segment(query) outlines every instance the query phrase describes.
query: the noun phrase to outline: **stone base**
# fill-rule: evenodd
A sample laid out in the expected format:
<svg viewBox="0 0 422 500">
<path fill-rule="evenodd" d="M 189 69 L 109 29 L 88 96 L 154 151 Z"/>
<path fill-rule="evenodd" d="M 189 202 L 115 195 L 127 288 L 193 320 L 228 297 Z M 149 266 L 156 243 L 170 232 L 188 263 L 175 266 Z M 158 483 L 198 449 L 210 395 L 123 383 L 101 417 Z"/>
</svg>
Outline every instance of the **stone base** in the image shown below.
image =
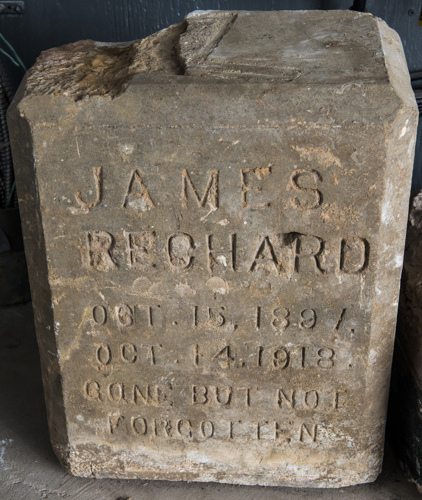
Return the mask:
<svg viewBox="0 0 422 500">
<path fill-rule="evenodd" d="M 230 466 L 226 463 L 210 464 L 209 460 L 199 463 L 200 458 L 187 455 L 183 462 L 177 454 L 172 457 L 167 456 L 165 467 L 160 453 L 154 458 L 147 454 L 133 454 L 122 448 L 113 449 L 108 446 L 91 446 L 86 444 L 67 448 L 53 446 L 55 452 L 65 469 L 70 473 L 78 477 L 159 480 L 209 482 L 244 485 L 279 486 L 314 488 L 338 488 L 375 481 L 381 471 L 382 461 L 378 460 L 378 453 L 374 453 L 373 460 L 367 460 L 364 453 L 358 455 L 346 465 L 342 471 L 334 460 L 329 464 L 326 459 L 318 465 L 312 464 L 308 467 L 299 467 L 293 463 L 277 466 L 271 465 L 261 466 L 254 464 L 245 464 L 245 472 L 239 472 L 239 467 Z"/>
</svg>

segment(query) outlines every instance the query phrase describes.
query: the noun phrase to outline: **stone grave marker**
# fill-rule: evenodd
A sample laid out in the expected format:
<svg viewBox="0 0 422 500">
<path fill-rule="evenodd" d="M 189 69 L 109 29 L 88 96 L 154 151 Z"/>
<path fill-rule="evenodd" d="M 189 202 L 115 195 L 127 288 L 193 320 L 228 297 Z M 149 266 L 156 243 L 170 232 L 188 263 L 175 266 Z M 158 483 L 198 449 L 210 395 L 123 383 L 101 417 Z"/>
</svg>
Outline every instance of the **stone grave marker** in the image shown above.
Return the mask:
<svg viewBox="0 0 422 500">
<path fill-rule="evenodd" d="M 210 481 L 244 484 L 336 487 L 375 480 L 381 468 L 387 400 L 417 118 L 417 111 L 398 34 L 370 15 L 346 11 L 238 12 L 200 11 L 190 14 L 184 22 L 135 43 L 111 44 L 83 41 L 44 52 L 26 77 L 8 114 L 52 442 L 56 454 L 69 472 L 78 476 Z"/>
</svg>

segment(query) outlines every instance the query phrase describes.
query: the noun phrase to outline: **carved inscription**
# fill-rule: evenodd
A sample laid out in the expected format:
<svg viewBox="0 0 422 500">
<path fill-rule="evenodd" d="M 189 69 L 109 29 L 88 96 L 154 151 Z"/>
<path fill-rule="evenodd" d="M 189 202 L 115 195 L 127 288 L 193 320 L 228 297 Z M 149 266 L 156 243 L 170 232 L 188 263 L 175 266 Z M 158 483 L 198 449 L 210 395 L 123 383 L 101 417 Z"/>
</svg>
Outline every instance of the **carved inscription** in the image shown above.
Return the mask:
<svg viewBox="0 0 422 500">
<path fill-rule="evenodd" d="M 263 398 L 272 398 L 272 407 L 278 409 L 289 411 L 298 408 L 321 411 L 338 410 L 347 406 L 347 391 L 335 389 L 331 390 L 291 387 L 289 383 L 284 383 L 272 391 L 259 386 L 248 386 L 210 385 L 192 384 L 189 390 L 187 387 L 178 388 L 179 399 L 194 406 L 230 407 L 247 408 L 260 406 Z M 89 379 L 83 386 L 82 393 L 86 399 L 102 403 L 122 403 L 135 405 L 158 406 L 173 406 L 175 399 L 175 387 L 171 384 L 152 384 L 140 382 L 134 383 L 121 382 L 114 380 Z"/>
<path fill-rule="evenodd" d="M 239 205 L 241 209 L 246 210 L 267 209 L 275 205 L 277 200 L 269 200 L 264 191 L 265 181 L 273 172 L 274 166 L 270 163 L 267 167 L 245 168 L 240 169 L 240 177 L 239 190 L 240 194 Z M 322 181 L 321 173 L 314 169 L 297 169 L 292 172 L 285 188 L 285 192 L 292 194 L 290 201 L 293 208 L 304 210 L 312 210 L 321 206 L 322 194 L 318 188 Z M 207 204 L 213 212 L 219 208 L 219 192 L 220 186 L 218 169 L 212 169 L 201 197 L 197 187 L 191 179 L 199 176 L 197 172 L 182 169 L 180 173 L 182 182 L 180 206 L 187 209 L 193 206 L 204 208 Z M 132 208 L 139 213 L 156 208 L 157 204 L 153 200 L 159 200 L 160 192 L 155 192 L 151 195 L 146 182 L 138 169 L 134 169 L 128 174 L 126 188 L 122 187 L 123 201 L 121 207 L 125 209 Z M 75 198 L 81 210 L 71 210 L 74 215 L 87 213 L 102 202 L 104 188 L 102 174 L 102 167 L 94 167 L 93 171 L 97 196 L 94 202 L 86 202 L 82 200 L 81 192 L 75 192 Z M 189 205 L 190 196 L 195 201 Z M 204 184 L 203 178 L 198 184 Z"/>
<path fill-rule="evenodd" d="M 87 256 L 87 266 L 98 271 L 108 271 L 124 267 L 129 270 L 137 270 L 150 271 L 160 266 L 175 271 L 187 271 L 196 265 L 205 265 L 209 272 L 213 273 L 217 268 L 225 271 L 255 273 L 264 269 L 272 274 L 288 280 L 298 274 L 311 273 L 316 276 L 332 273 L 354 275 L 362 273 L 368 267 L 369 243 L 362 237 L 344 238 L 340 237 L 328 242 L 315 235 L 296 233 L 280 234 L 276 236 L 260 235 L 242 241 L 236 233 L 229 234 L 227 239 L 228 243 L 225 250 L 216 251 L 214 235 L 208 234 L 204 236 L 205 245 L 200 245 L 190 234 L 179 232 L 165 236 L 166 246 L 163 252 L 156 244 L 157 235 L 154 231 L 122 232 L 127 244 L 123 247 L 116 243 L 117 238 L 109 232 L 96 230 L 86 232 Z M 253 249 L 248 243 L 254 238 L 257 242 Z M 325 268 L 323 263 L 327 260 L 335 264 Z M 119 264 L 117 259 L 120 254 L 127 255 Z"/>
<path fill-rule="evenodd" d="M 134 439 L 200 441 L 213 440 L 269 443 L 273 446 L 319 446 L 327 432 L 324 426 L 330 415 L 342 415 L 354 401 L 354 396 L 340 378 L 354 363 L 341 342 L 347 329 L 349 339 L 362 334 L 361 320 L 348 298 L 346 302 L 324 300 L 309 291 L 306 299 L 295 297 L 286 289 L 305 277 L 307 281 L 358 283 L 370 266 L 371 246 L 365 235 L 307 229 L 298 219 L 298 230 L 287 229 L 274 214 L 285 212 L 300 214 L 304 221 L 318 214 L 330 193 L 320 172 L 310 167 L 284 172 L 284 181 L 276 192 L 272 185 L 280 167 L 270 163 L 265 167 L 249 167 L 231 171 L 230 183 L 236 182 L 237 195 L 231 194 L 233 213 L 216 219 L 214 211 L 227 209 L 225 196 L 227 173 L 213 167 L 201 174 L 197 169 L 181 168 L 174 181 L 174 194 L 163 196 L 154 178 L 139 167 L 124 174 L 124 182 L 112 188 L 121 192 L 119 209 L 130 222 L 121 225 L 84 226 L 82 260 L 95 280 L 103 273 L 114 291 L 86 304 L 81 324 L 90 342 L 86 351 L 87 371 L 79 388 L 79 396 L 86 406 L 98 409 L 106 420 L 105 431 L 111 440 L 125 434 Z M 94 169 L 96 199 L 88 202 L 91 192 L 84 197 L 77 191 L 75 198 L 81 210 L 72 213 L 86 213 L 106 201 L 108 191 L 104 189 L 102 168 Z M 150 292 L 160 280 L 154 281 L 160 272 L 168 273 L 178 283 L 171 297 Z M 248 229 L 249 217 L 266 215 L 275 223 L 269 228 L 264 224 L 253 231 Z M 231 300 L 237 286 L 245 287 L 247 299 L 234 307 Z M 150 217 L 155 214 L 173 222 L 161 227 Z M 133 289 L 118 291 L 124 273 Z M 271 286 L 281 279 L 285 288 L 278 295 Z M 195 282 L 196 270 L 202 272 L 203 283 Z M 268 286 L 268 294 L 261 293 L 260 285 Z M 169 220 L 162 210 L 171 208 Z M 227 218 L 239 217 L 239 225 Z M 199 223 L 191 225 L 192 217 Z"/>
<path fill-rule="evenodd" d="M 87 240 L 88 260 L 89 266 L 98 270 L 99 271 L 109 271 L 118 267 L 114 261 L 110 253 L 114 245 L 114 236 L 105 231 L 87 231 Z"/>
<path fill-rule="evenodd" d="M 90 380 L 85 383 L 82 391 L 85 398 L 89 400 L 102 403 L 107 402 L 119 403 L 123 402 L 128 404 L 150 406 L 173 406 L 173 397 L 171 384 L 165 385 L 143 384 L 131 384 L 116 382 L 102 383 L 94 380 Z"/>
<path fill-rule="evenodd" d="M 352 273 L 361 272 L 365 267 L 367 263 L 367 255 L 369 251 L 369 244 L 362 238 L 355 237 L 353 238 L 345 238 L 341 240 L 340 261 L 340 271 L 347 273 Z"/>
<path fill-rule="evenodd" d="M 215 267 L 219 265 L 232 271 L 236 271 L 236 234 L 230 234 L 228 239 L 229 241 L 229 251 L 219 251 L 217 254 L 217 251 L 213 249 L 214 239 L 212 233 L 206 236 L 207 249 L 208 253 L 208 269 L 211 274 L 213 273 Z"/>
<path fill-rule="evenodd" d="M 137 362 L 152 365 L 156 365 L 157 354 L 157 350 L 162 349 L 161 344 L 135 344 L 126 342 L 119 345 L 118 354 L 109 344 L 99 344 L 94 346 L 95 350 L 95 360 L 101 368 L 108 365 L 112 362 L 134 363 Z"/>
<path fill-rule="evenodd" d="M 249 174 L 254 174 L 257 179 L 261 180 L 265 177 L 271 175 L 271 166 L 264 168 L 255 168 L 253 169 L 249 168 L 241 170 L 241 207 L 244 209 L 259 209 L 266 208 L 270 206 L 270 202 L 262 203 L 254 203 L 250 204 L 247 195 L 251 191 L 262 192 L 262 186 L 253 187 L 249 186 L 248 182 Z"/>
<path fill-rule="evenodd" d="M 317 208 L 321 205 L 322 197 L 321 192 L 316 188 L 318 184 L 322 179 L 320 174 L 315 170 L 310 170 L 298 169 L 291 174 L 288 186 L 289 190 L 296 191 L 297 195 L 291 198 L 291 202 L 293 207 L 304 210 Z M 305 187 L 309 184 L 314 184 L 315 188 L 309 187 Z M 300 195 L 299 193 L 304 193 Z"/>
<path fill-rule="evenodd" d="M 276 402 L 277 407 L 286 411 L 301 408 L 307 410 L 311 410 L 326 411 L 331 409 L 336 410 L 343 407 L 347 404 L 347 392 L 343 390 L 335 390 L 329 393 L 324 393 L 324 391 L 312 389 L 313 390 L 306 390 L 294 388 L 281 387 L 277 389 Z"/>
<path fill-rule="evenodd" d="M 180 324 L 194 329 L 204 327 L 214 330 L 230 328 L 231 332 L 244 325 L 253 325 L 258 330 L 269 327 L 273 332 L 282 332 L 289 329 L 296 328 L 304 332 L 312 332 L 315 327 L 322 326 L 326 329 L 330 324 L 332 331 L 338 332 L 347 317 L 351 318 L 346 308 L 331 307 L 323 309 L 295 304 L 294 309 L 292 305 L 285 305 L 280 303 L 276 306 L 262 305 L 247 308 L 246 313 L 237 318 L 236 324 L 231 323 L 235 311 L 226 306 L 212 307 L 186 304 L 179 307 L 185 322 Z M 108 304 L 96 304 L 87 308 L 88 313 L 86 317 L 93 327 L 100 327 L 112 323 L 122 329 L 138 325 L 146 326 L 152 328 L 162 327 L 164 317 L 170 319 L 171 313 L 164 304 L 153 304 L 121 303 L 116 305 Z M 179 321 L 173 322 L 173 326 L 179 325 Z"/>
<path fill-rule="evenodd" d="M 226 370 L 254 368 L 262 372 L 267 371 L 284 371 L 310 369 L 311 368 L 325 371 L 334 368 L 336 364 L 336 353 L 333 348 L 325 346 L 290 346 L 274 346 L 250 345 L 246 348 L 233 345 L 225 345 L 213 350 L 208 347 L 203 347 L 198 344 L 194 344 L 190 353 L 186 354 L 184 350 L 177 355 L 177 364 L 188 367 L 204 368 L 213 367 Z M 162 344 L 150 344 L 126 342 L 115 345 L 103 343 L 94 345 L 94 364 L 99 370 L 119 364 L 143 364 L 157 366 L 165 366 L 169 363 L 165 348 Z M 172 350 L 173 358 L 176 353 Z"/>
<path fill-rule="evenodd" d="M 251 265 L 248 271 L 252 272 L 256 270 L 260 267 L 268 268 L 267 266 L 274 270 L 276 274 L 280 274 L 284 269 L 282 265 L 278 260 L 274 250 L 274 248 L 268 236 L 264 236 L 259 244 L 258 248 L 255 254 Z"/>
<path fill-rule="evenodd" d="M 131 269 L 137 269 L 146 270 L 149 268 L 153 268 L 156 266 L 154 262 L 154 255 L 152 251 L 155 241 L 155 231 L 129 232 L 123 231 L 127 242 L 127 246 L 128 264 Z"/>
<path fill-rule="evenodd" d="M 279 446 L 294 443 L 307 446 L 317 443 L 321 440 L 321 425 L 313 422 L 302 422 L 269 420 L 255 421 L 237 420 L 233 421 L 221 420 L 216 421 L 200 419 L 190 419 L 182 417 L 166 418 L 159 416 L 155 418 L 149 416 L 112 413 L 107 416 L 108 423 L 107 427 L 109 435 L 116 435 L 129 434 L 134 437 L 154 439 L 174 439 L 204 441 L 210 439 L 215 439 L 225 441 L 267 441 Z"/>
<path fill-rule="evenodd" d="M 101 326 L 105 324 L 107 320 L 107 311 L 105 307 L 101 305 L 94 305 L 92 309 L 92 321 L 97 325 Z"/>
<path fill-rule="evenodd" d="M 132 206 L 135 206 L 139 213 L 156 207 L 151 198 L 149 193 L 139 173 L 136 169 L 132 171 L 129 180 L 128 186 L 125 194 L 122 206 L 125 209 L 130 202 Z"/>
<path fill-rule="evenodd" d="M 207 201 L 212 210 L 217 210 L 219 202 L 218 196 L 219 178 L 219 171 L 215 169 L 212 170 L 209 180 L 202 198 L 199 196 L 196 188 L 192 182 L 190 177 L 186 169 L 182 169 L 182 181 L 183 185 L 182 196 L 182 206 L 187 209 L 188 203 L 187 187 L 189 186 L 196 200 L 199 207 L 204 207 Z"/>
<path fill-rule="evenodd" d="M 81 213 L 88 213 L 90 209 L 94 208 L 100 204 L 102 196 L 102 167 L 94 167 L 93 170 L 96 192 L 96 200 L 92 202 L 84 202 L 81 197 L 81 192 L 75 192 L 75 198 L 78 203 L 82 209 Z"/>
<path fill-rule="evenodd" d="M 193 262 L 194 258 L 192 254 L 193 248 L 193 240 L 191 236 L 185 233 L 177 233 L 172 235 L 168 238 L 167 247 L 168 261 L 172 270 L 184 270 L 189 268 Z"/>
<path fill-rule="evenodd" d="M 303 442 L 307 439 L 309 439 L 313 442 L 316 442 L 317 436 L 317 428 L 318 430 L 317 424 L 312 424 L 309 428 L 306 424 L 301 424 L 300 428 L 299 437 L 299 441 Z"/>
</svg>

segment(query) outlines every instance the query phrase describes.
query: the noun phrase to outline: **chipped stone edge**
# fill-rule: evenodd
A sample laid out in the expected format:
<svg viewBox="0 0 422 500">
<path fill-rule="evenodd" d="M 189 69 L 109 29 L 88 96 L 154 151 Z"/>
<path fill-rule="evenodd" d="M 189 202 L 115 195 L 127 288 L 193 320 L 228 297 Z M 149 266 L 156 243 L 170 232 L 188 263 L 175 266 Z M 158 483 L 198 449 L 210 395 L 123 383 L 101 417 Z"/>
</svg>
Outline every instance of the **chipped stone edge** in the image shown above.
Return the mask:
<svg viewBox="0 0 422 500">
<path fill-rule="evenodd" d="M 134 76 L 141 73 L 172 75 L 183 74 L 183 68 L 177 52 L 178 40 L 187 27 L 186 20 L 153 34 L 146 38 L 132 42 L 116 43 L 97 42 L 90 40 L 83 40 L 44 51 L 37 59 L 34 65 L 27 73 L 25 81 L 21 85 L 25 88 L 23 97 L 35 95 L 43 95 L 66 96 L 76 101 L 86 97 L 95 96 L 101 96 L 113 99 L 121 95 L 126 89 Z"/>
<path fill-rule="evenodd" d="M 363 470 L 343 476 L 339 474 L 335 463 L 320 465 L 321 469 L 318 473 L 307 475 L 303 472 L 299 475 L 291 470 L 276 468 L 269 469 L 264 467 L 254 473 L 247 472 L 243 473 L 237 468 L 231 470 L 225 466 L 209 469 L 198 467 L 181 466 L 179 460 L 167 465 L 163 471 L 160 462 L 160 456 L 157 456 L 155 462 L 150 456 L 144 457 L 142 453 L 134 455 L 124 450 L 115 450 L 111 452 L 109 446 L 105 445 L 101 446 L 95 445 L 95 458 L 91 451 L 77 445 L 68 445 L 64 446 L 53 443 L 54 450 L 62 465 L 70 474 L 80 477 L 103 479 L 104 478 L 129 479 L 211 482 L 250 486 L 325 488 L 332 489 L 373 482 L 379 474 L 371 470 Z M 368 456 L 365 451 L 362 460 L 368 462 Z"/>
<path fill-rule="evenodd" d="M 368 404 L 364 411 L 363 421 L 372 423 L 373 430 L 369 445 L 374 445 L 378 450 L 380 473 L 382 462 L 386 419 L 398 305 L 408 213 L 408 206 L 412 176 L 418 116 L 418 109 L 411 86 L 407 65 L 401 41 L 396 32 L 380 19 L 376 18 L 378 26 L 380 42 L 383 50 L 388 79 L 385 85 L 389 85 L 391 93 L 397 104 L 395 114 L 385 126 L 385 154 L 386 166 L 384 180 L 379 231 L 379 243 L 380 253 L 378 257 L 377 269 L 374 275 L 373 292 L 374 302 L 371 315 L 371 327 L 370 340 L 366 356 L 368 368 L 366 372 L 366 398 Z M 378 421 L 374 421 L 373 415 L 379 415 Z"/>
<path fill-rule="evenodd" d="M 26 258 L 32 298 L 37 340 L 41 359 L 41 371 L 51 444 L 58 443 L 62 446 L 66 446 L 69 441 L 67 423 L 63 401 L 62 381 L 59 356 L 56 340 L 56 334 L 54 320 L 54 314 L 51 302 L 51 291 L 45 247 L 38 183 L 33 181 L 37 176 L 28 175 L 28 166 L 36 170 L 36 160 L 33 154 L 33 139 L 29 122 L 24 113 L 20 110 L 18 105 L 23 98 L 25 85 L 21 85 L 7 112 L 7 121 L 10 132 L 15 137 L 11 142 L 15 174 L 19 180 L 16 187 L 18 193 Z"/>
</svg>

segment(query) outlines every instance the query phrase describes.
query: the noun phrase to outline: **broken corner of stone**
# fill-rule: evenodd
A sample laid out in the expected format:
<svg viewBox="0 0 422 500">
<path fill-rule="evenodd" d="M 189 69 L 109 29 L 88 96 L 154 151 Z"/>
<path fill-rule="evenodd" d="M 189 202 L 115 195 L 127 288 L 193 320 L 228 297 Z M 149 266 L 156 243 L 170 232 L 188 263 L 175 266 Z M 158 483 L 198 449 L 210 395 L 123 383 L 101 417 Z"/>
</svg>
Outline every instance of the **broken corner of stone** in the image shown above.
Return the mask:
<svg viewBox="0 0 422 500">
<path fill-rule="evenodd" d="M 384 22 L 370 15 L 347 11 L 255 12 L 194 11 L 181 23 L 135 43 L 107 44 L 85 40 L 44 52 L 27 75 L 9 111 L 9 123 L 52 443 L 58 458 L 70 473 L 80 476 L 179 480 L 303 487 L 340 487 L 375 480 L 382 464 L 386 410 L 418 112 L 400 40 Z"/>
</svg>

